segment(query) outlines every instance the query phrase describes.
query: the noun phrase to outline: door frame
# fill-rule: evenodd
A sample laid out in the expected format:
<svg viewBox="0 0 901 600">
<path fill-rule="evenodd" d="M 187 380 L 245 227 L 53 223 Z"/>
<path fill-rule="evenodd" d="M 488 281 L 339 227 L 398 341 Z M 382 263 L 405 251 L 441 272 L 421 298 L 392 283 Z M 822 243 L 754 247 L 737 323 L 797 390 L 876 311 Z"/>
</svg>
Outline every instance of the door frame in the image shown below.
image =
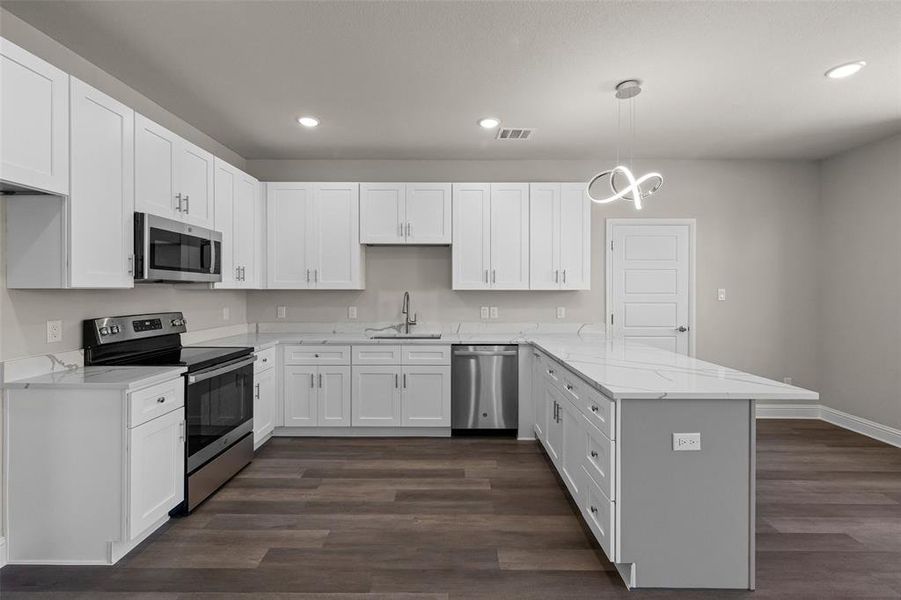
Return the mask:
<svg viewBox="0 0 901 600">
<path fill-rule="evenodd" d="M 696 350 L 696 328 L 697 324 L 696 311 L 696 219 L 692 218 L 606 218 L 605 255 L 605 329 L 609 330 L 612 313 L 612 259 L 611 246 L 613 230 L 616 225 L 686 225 L 689 229 L 689 260 L 688 307 L 689 326 L 688 356 L 694 357 Z"/>
</svg>

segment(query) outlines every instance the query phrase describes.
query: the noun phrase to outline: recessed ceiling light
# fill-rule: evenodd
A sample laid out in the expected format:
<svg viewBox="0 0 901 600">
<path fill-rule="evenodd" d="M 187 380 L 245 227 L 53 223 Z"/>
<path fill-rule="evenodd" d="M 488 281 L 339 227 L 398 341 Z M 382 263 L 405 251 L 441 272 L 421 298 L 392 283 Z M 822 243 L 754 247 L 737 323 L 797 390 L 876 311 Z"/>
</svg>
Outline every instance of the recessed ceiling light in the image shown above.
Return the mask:
<svg viewBox="0 0 901 600">
<path fill-rule="evenodd" d="M 479 120 L 478 124 L 483 128 L 488 129 L 492 129 L 497 127 L 501 122 L 496 118 L 488 117 L 487 118 L 483 118 Z"/>
<path fill-rule="evenodd" d="M 866 65 L 866 61 L 853 61 L 855 62 L 846 63 L 832 68 L 826 71 L 825 76 L 831 79 L 841 79 L 849 77 L 857 73 Z"/>
<path fill-rule="evenodd" d="M 302 116 L 297 119 L 298 123 L 307 128 L 312 128 L 318 126 L 320 122 L 317 118 L 310 116 Z"/>
</svg>

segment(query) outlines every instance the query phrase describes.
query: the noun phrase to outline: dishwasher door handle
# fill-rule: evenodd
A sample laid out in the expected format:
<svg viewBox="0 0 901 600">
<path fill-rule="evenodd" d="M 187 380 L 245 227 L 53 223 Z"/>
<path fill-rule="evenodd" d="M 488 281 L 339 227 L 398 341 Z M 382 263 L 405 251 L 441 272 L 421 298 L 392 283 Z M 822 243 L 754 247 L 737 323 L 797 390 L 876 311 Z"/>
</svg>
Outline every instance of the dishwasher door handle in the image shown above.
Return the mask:
<svg viewBox="0 0 901 600">
<path fill-rule="evenodd" d="M 514 356 L 518 355 L 518 352 L 514 350 L 515 351 L 455 351 L 453 355 L 457 356 Z"/>
</svg>

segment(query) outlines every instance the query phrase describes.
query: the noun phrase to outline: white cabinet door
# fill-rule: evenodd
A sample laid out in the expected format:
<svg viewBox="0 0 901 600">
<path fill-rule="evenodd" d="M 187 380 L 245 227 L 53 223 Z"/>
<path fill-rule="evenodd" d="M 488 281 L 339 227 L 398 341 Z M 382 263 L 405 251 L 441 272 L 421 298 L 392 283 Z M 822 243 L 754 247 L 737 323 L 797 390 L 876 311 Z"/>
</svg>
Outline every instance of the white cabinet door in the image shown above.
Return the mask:
<svg viewBox="0 0 901 600">
<path fill-rule="evenodd" d="M 352 426 L 401 426 L 401 411 L 400 366 L 367 366 L 352 368 Z"/>
<path fill-rule="evenodd" d="M 507 290 L 529 289 L 529 184 L 505 183 L 503 184 L 491 184 L 490 236 L 491 276 L 491 288 Z"/>
<path fill-rule="evenodd" d="M 128 538 L 133 540 L 184 500 L 184 456 L 185 448 L 183 411 L 176 410 L 128 430 L 128 484 L 129 488 L 128 511 Z"/>
<path fill-rule="evenodd" d="M 402 374 L 402 425 L 410 427 L 451 427 L 450 411 L 451 389 L 450 366 L 404 366 Z"/>
<path fill-rule="evenodd" d="M 402 244 L 405 240 L 405 194 L 406 186 L 402 183 L 365 183 L 360 185 L 360 244 Z"/>
<path fill-rule="evenodd" d="M 359 223 L 359 183 L 320 183 L 315 185 L 315 227 L 313 237 L 315 251 L 312 259 L 314 286 L 319 289 L 363 289 L 362 268 L 362 248 L 360 244 Z"/>
<path fill-rule="evenodd" d="M 541 358 L 541 355 L 533 350 L 532 352 L 531 375 L 531 395 L 535 420 L 534 427 L 537 438 L 544 443 L 545 434 L 547 425 L 547 411 L 545 405 L 544 380 L 544 364 Z"/>
<path fill-rule="evenodd" d="M 248 287 L 257 288 L 266 288 L 267 258 L 267 241 L 266 230 L 267 226 L 265 192 L 266 188 L 264 184 L 258 182 L 255 197 L 255 203 L 254 214 L 255 218 L 254 245 L 255 258 L 252 278 L 248 275 Z"/>
<path fill-rule="evenodd" d="M 406 185 L 406 216 L 404 229 L 406 244 L 450 244 L 452 240 L 452 192 L 450 184 L 440 183 L 411 183 Z"/>
<path fill-rule="evenodd" d="M 529 237 L 530 289 L 536 290 L 555 289 L 560 288 L 560 184 L 552 183 L 532 183 L 530 187 L 529 213 L 530 229 Z"/>
<path fill-rule="evenodd" d="M 456 290 L 473 289 L 486 289 L 490 287 L 489 271 L 491 246 L 490 242 L 491 190 L 489 184 L 453 184 L 453 203 L 452 288 Z"/>
<path fill-rule="evenodd" d="M 255 448 L 274 430 L 276 402 L 276 390 L 275 369 L 271 368 L 254 375 L 255 380 L 255 390 L 253 408 L 253 431 Z"/>
<path fill-rule="evenodd" d="M 258 180 L 244 173 L 239 172 L 235 190 L 233 235 L 234 243 L 234 265 L 238 270 L 238 287 L 248 288 L 255 287 L 258 278 L 256 274 L 257 252 L 257 244 L 256 236 L 257 226 L 256 221 L 259 187 Z"/>
<path fill-rule="evenodd" d="M 132 109 L 72 77 L 71 82 L 71 186 L 69 203 L 70 221 L 70 287 L 133 288 L 134 135 L 134 113 Z"/>
<path fill-rule="evenodd" d="M 314 202 L 313 183 L 267 183 L 267 200 L 266 205 L 268 233 L 267 238 L 267 287 L 279 289 L 306 289 L 312 287 L 312 275 L 311 258 L 314 248 L 310 239 L 313 231 L 313 206 Z"/>
<path fill-rule="evenodd" d="M 591 216 L 591 202 L 587 196 L 584 183 L 563 183 L 561 187 L 559 219 L 560 226 L 559 263 L 561 289 L 580 290 L 590 290 Z M 532 253 L 535 251 L 533 239 Z"/>
<path fill-rule="evenodd" d="M 177 197 L 174 168 L 176 154 L 180 139 L 177 135 L 139 114 L 135 114 L 135 207 L 137 211 L 173 219 L 181 218 L 181 205 Z"/>
<path fill-rule="evenodd" d="M 317 383 L 318 368 L 314 366 L 285 366 L 284 371 L 284 426 L 316 426 L 318 422 L 318 390 Z"/>
<path fill-rule="evenodd" d="M 560 457 L 559 470 L 563 479 L 575 499 L 581 497 L 584 474 L 582 466 L 586 452 L 587 439 L 584 430 L 584 420 L 579 409 L 568 400 L 562 399 L 558 401 L 559 405 L 558 413 L 559 427 L 562 431 L 562 443 L 560 447 Z"/>
<path fill-rule="evenodd" d="M 235 259 L 236 249 L 236 242 L 234 234 L 235 226 L 235 199 L 239 174 L 237 169 L 225 162 L 217 158 L 215 162 L 214 190 L 215 200 L 215 208 L 214 229 L 222 233 L 221 254 L 220 258 L 222 275 L 222 281 L 213 286 L 217 288 L 230 288 L 239 286 L 240 276 L 240 270 Z"/>
<path fill-rule="evenodd" d="M 30 188 L 63 194 L 69 193 L 69 75 L 5 39 L 0 38 L 0 140 L 0 179 Z"/>
<path fill-rule="evenodd" d="M 350 366 L 320 366 L 318 370 L 317 378 L 318 390 L 318 426 L 351 426 L 351 395 Z"/>
<path fill-rule="evenodd" d="M 175 157 L 175 171 L 176 193 L 182 195 L 183 203 L 182 213 L 185 220 L 190 223 L 203 227 L 212 228 L 214 213 L 214 158 L 211 154 L 192 144 L 182 139 L 177 147 Z"/>
</svg>

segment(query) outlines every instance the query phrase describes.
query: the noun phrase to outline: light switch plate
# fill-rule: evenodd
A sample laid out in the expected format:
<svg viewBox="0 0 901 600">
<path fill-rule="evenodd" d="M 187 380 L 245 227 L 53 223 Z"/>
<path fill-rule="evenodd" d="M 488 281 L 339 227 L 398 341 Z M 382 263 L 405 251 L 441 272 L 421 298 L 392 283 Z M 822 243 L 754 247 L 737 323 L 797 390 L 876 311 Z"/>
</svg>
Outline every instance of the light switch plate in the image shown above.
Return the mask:
<svg viewBox="0 0 901 600">
<path fill-rule="evenodd" d="M 54 343 L 62 341 L 62 320 L 51 320 L 46 322 L 46 335 L 47 343 Z"/>
<path fill-rule="evenodd" d="M 491 306 L 490 309 L 490 318 L 493 319 L 497 319 L 498 317 L 498 307 L 496 306 Z"/>
<path fill-rule="evenodd" d="M 357 318 L 357 307 L 355 306 L 349 306 L 348 309 L 348 319 L 352 320 L 356 320 Z"/>
<path fill-rule="evenodd" d="M 673 444 L 673 451 L 701 451 L 701 433 L 673 433 L 672 446 Z"/>
<path fill-rule="evenodd" d="M 724 288 L 719 288 L 717 292 L 717 297 L 718 301 L 726 301 L 726 289 Z"/>
<path fill-rule="evenodd" d="M 487 306 L 482 306 L 480 309 L 480 316 L 482 320 L 488 320 L 489 318 L 489 307 Z"/>
<path fill-rule="evenodd" d="M 280 319 L 285 319 L 286 317 L 286 306 L 277 306 L 277 318 Z"/>
<path fill-rule="evenodd" d="M 558 306 L 556 309 L 556 318 L 559 319 L 564 319 L 566 314 L 566 308 L 562 306 Z"/>
</svg>

